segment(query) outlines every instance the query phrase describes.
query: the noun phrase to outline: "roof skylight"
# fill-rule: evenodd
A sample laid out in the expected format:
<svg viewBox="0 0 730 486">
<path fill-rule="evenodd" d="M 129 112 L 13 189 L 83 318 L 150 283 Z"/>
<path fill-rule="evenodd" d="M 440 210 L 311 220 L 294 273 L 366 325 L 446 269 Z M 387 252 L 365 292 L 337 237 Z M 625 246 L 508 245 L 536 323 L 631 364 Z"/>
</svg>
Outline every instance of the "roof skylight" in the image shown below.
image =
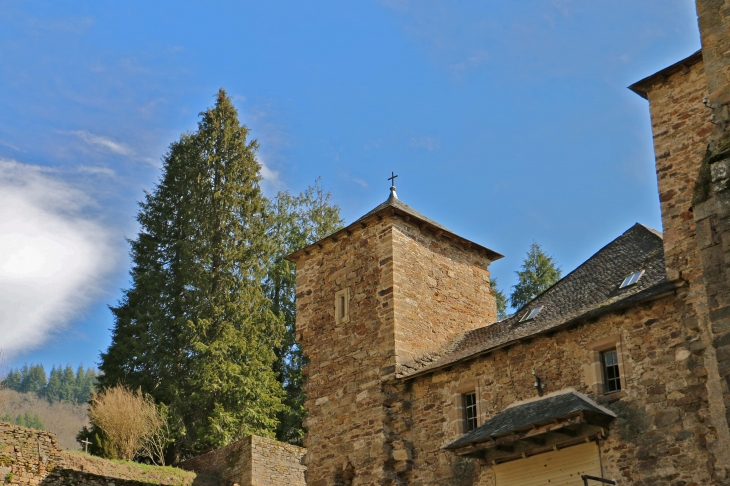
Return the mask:
<svg viewBox="0 0 730 486">
<path fill-rule="evenodd" d="M 520 322 L 522 322 L 530 320 L 536 317 L 543 307 L 544 306 L 537 306 L 526 313 L 520 320 Z"/>
<path fill-rule="evenodd" d="M 627 276 L 622 283 L 619 288 L 623 288 L 636 284 L 644 273 L 644 269 L 633 273 Z"/>
</svg>

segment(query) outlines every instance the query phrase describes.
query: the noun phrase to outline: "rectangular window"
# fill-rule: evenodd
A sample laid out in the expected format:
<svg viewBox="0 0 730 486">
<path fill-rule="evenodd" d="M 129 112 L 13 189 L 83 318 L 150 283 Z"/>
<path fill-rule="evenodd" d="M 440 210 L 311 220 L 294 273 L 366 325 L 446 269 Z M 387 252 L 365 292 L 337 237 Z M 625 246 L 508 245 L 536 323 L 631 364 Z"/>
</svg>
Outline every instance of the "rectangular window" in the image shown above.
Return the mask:
<svg viewBox="0 0 730 486">
<path fill-rule="evenodd" d="M 335 321 L 337 324 L 341 324 L 349 322 L 349 288 L 345 288 L 335 293 Z"/>
<path fill-rule="evenodd" d="M 617 350 L 614 348 L 601 353 L 604 379 L 604 393 L 610 393 L 622 390 L 621 389 L 621 384 L 620 379 L 618 357 Z"/>
<path fill-rule="evenodd" d="M 465 434 L 477 428 L 477 412 L 476 393 L 474 392 L 463 394 L 464 419 L 465 429 L 464 428 Z"/>
</svg>

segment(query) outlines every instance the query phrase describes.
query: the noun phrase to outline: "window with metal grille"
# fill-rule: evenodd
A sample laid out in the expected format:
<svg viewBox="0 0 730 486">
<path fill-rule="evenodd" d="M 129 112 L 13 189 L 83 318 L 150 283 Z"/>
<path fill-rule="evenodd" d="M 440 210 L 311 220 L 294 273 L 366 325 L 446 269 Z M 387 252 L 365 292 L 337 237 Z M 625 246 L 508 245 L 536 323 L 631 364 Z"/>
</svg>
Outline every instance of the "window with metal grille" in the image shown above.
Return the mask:
<svg viewBox="0 0 730 486">
<path fill-rule="evenodd" d="M 467 393 L 463 395 L 464 418 L 465 424 L 465 432 L 469 432 L 477 428 L 477 416 L 476 393 L 472 392 L 473 393 Z"/>
<path fill-rule="evenodd" d="M 602 352 L 602 360 L 604 379 L 604 393 L 610 393 L 622 390 L 621 386 L 617 353 L 616 348 Z"/>
</svg>

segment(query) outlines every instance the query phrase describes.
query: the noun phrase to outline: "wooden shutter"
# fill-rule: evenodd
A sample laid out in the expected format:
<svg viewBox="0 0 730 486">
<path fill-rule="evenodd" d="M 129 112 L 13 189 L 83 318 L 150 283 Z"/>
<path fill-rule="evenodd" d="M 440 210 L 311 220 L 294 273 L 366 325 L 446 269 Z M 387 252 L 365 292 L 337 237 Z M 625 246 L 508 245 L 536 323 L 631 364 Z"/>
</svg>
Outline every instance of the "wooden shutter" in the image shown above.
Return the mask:
<svg viewBox="0 0 730 486">
<path fill-rule="evenodd" d="M 496 486 L 583 486 L 582 475 L 588 475 L 602 477 L 598 446 L 595 442 L 592 442 L 571 447 L 497 465 L 494 468 L 496 476 Z"/>
</svg>

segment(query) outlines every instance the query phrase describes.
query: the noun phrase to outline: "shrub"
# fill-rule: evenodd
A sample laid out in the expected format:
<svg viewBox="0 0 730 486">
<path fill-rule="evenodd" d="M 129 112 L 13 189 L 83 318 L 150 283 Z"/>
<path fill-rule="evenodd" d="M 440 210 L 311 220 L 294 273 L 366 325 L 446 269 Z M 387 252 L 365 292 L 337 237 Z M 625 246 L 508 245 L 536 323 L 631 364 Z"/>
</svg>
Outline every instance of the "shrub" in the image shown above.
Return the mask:
<svg viewBox="0 0 730 486">
<path fill-rule="evenodd" d="M 99 392 L 94 392 L 89 410 L 89 419 L 95 426 L 104 431 L 105 436 L 118 459 L 133 460 L 138 453 L 149 457 L 153 460 L 163 461 L 163 452 L 167 437 L 165 434 L 167 421 L 157 408 L 151 396 L 142 394 L 140 390 L 134 392 L 122 385 L 118 385 Z M 160 448 L 159 443 L 165 444 Z"/>
</svg>

